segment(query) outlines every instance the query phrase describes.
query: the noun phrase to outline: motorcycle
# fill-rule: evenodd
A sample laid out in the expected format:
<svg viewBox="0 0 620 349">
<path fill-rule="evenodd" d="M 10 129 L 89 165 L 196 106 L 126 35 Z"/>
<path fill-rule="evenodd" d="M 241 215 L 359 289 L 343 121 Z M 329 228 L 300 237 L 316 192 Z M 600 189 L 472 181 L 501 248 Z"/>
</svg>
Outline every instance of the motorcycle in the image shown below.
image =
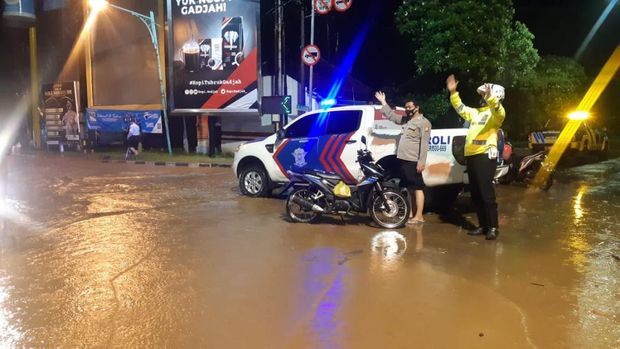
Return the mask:
<svg viewBox="0 0 620 349">
<path fill-rule="evenodd" d="M 288 216 L 293 222 L 308 223 L 315 221 L 320 215 L 327 214 L 352 215 L 357 214 L 369 214 L 375 223 L 384 228 L 391 229 L 401 227 L 405 225 L 410 213 L 410 209 L 406 192 L 400 189 L 398 183 L 388 180 L 389 173 L 373 161 L 371 152 L 367 148 L 358 150 L 357 160 L 364 175 L 363 179 L 356 185 L 345 185 L 340 175 L 317 170 L 307 170 L 302 172 L 288 171 L 293 190 L 289 195 L 286 202 L 286 211 Z M 362 144 L 366 145 L 366 138 L 362 137 Z"/>
<path fill-rule="evenodd" d="M 508 184 L 514 181 L 528 185 L 536 185 L 545 191 L 550 189 L 554 181 L 554 171 L 550 170 L 545 167 L 544 163 L 548 155 L 547 151 L 540 151 L 534 154 L 518 159 L 513 156 L 510 162 L 508 174 L 499 181 L 503 184 Z M 534 183 L 535 177 L 539 171 L 546 171 L 548 175 L 546 175 L 543 183 Z"/>
</svg>

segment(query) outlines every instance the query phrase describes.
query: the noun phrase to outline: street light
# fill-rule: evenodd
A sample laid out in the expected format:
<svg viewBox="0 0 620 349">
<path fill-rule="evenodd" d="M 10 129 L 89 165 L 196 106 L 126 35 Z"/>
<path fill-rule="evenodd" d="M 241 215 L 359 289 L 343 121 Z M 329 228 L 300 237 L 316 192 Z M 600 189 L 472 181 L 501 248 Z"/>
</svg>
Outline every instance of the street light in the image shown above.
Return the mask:
<svg viewBox="0 0 620 349">
<path fill-rule="evenodd" d="M 93 12 L 98 12 L 104 9 L 108 6 L 108 2 L 105 0 L 89 0 L 89 4 Z"/>
<path fill-rule="evenodd" d="M 139 13 L 116 5 L 112 4 L 105 0 L 88 0 L 91 8 L 94 12 L 98 12 L 109 6 L 118 10 L 128 13 L 142 21 L 148 29 L 154 49 L 155 49 L 158 67 L 158 75 L 160 86 L 161 101 L 165 126 L 167 145 L 169 155 L 172 155 L 172 151 L 170 139 L 167 110 L 167 101 L 163 79 L 163 74 L 158 40 L 157 36 L 156 21 L 153 11 L 150 11 L 148 16 Z"/>
<path fill-rule="evenodd" d="M 590 114 L 586 111 L 575 111 L 567 115 L 567 117 L 571 120 L 585 120 L 589 118 L 590 116 Z"/>
</svg>

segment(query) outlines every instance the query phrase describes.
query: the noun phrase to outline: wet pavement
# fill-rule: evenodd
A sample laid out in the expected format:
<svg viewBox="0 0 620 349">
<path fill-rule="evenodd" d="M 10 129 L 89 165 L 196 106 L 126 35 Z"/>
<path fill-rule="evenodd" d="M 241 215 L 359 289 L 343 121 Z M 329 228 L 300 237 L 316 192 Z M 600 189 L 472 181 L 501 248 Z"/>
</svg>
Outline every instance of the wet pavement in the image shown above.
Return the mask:
<svg viewBox="0 0 620 349">
<path fill-rule="evenodd" d="M 494 243 L 466 235 L 463 229 L 429 213 L 426 224 L 387 232 L 371 226 L 366 218 L 322 219 L 310 226 L 286 222 L 283 201 L 275 199 L 252 199 L 240 196 L 231 169 L 160 168 L 24 155 L 9 158 L 8 198 L 0 213 L 0 348 L 27 347 L 66 347 L 289 348 L 620 348 L 620 159 L 563 170 L 550 192 L 537 192 L 515 185 L 498 187 L 502 236 Z M 457 206 L 466 218 L 473 218 L 465 196 Z"/>
</svg>

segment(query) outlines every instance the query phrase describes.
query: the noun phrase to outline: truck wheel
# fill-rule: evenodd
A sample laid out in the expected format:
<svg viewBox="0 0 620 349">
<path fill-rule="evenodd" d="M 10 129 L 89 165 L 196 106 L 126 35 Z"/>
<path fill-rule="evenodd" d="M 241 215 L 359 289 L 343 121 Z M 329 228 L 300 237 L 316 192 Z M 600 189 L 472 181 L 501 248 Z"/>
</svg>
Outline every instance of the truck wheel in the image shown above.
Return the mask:
<svg viewBox="0 0 620 349">
<path fill-rule="evenodd" d="M 268 196 L 270 191 L 270 186 L 269 179 L 262 165 L 256 164 L 250 164 L 242 170 L 239 179 L 239 187 L 243 195 L 254 197 L 261 197 Z"/>
<path fill-rule="evenodd" d="M 425 211 L 430 211 L 438 213 L 446 213 L 453 207 L 456 200 L 463 189 L 463 184 L 451 184 L 449 185 L 445 185 L 433 187 L 426 187 L 424 191 L 425 195 Z"/>
</svg>

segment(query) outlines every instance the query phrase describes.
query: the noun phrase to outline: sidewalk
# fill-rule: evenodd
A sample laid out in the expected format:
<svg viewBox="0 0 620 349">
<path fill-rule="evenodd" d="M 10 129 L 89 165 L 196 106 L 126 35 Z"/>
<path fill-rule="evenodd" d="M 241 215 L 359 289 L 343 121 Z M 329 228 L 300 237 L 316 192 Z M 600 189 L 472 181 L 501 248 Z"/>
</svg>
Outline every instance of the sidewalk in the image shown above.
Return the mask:
<svg viewBox="0 0 620 349">
<path fill-rule="evenodd" d="M 145 151 L 139 154 L 137 160 L 124 160 L 125 153 L 124 150 L 117 149 L 88 153 L 66 151 L 62 153 L 31 150 L 22 151 L 22 154 L 29 154 L 45 156 L 58 156 L 82 158 L 89 160 L 100 161 L 106 163 L 123 163 L 139 165 L 164 166 L 171 167 L 209 167 L 223 167 L 228 168 L 232 167 L 233 156 L 219 155 L 215 157 L 209 157 L 204 155 L 180 153 L 174 153 L 171 157 L 167 152 L 151 151 Z"/>
</svg>

